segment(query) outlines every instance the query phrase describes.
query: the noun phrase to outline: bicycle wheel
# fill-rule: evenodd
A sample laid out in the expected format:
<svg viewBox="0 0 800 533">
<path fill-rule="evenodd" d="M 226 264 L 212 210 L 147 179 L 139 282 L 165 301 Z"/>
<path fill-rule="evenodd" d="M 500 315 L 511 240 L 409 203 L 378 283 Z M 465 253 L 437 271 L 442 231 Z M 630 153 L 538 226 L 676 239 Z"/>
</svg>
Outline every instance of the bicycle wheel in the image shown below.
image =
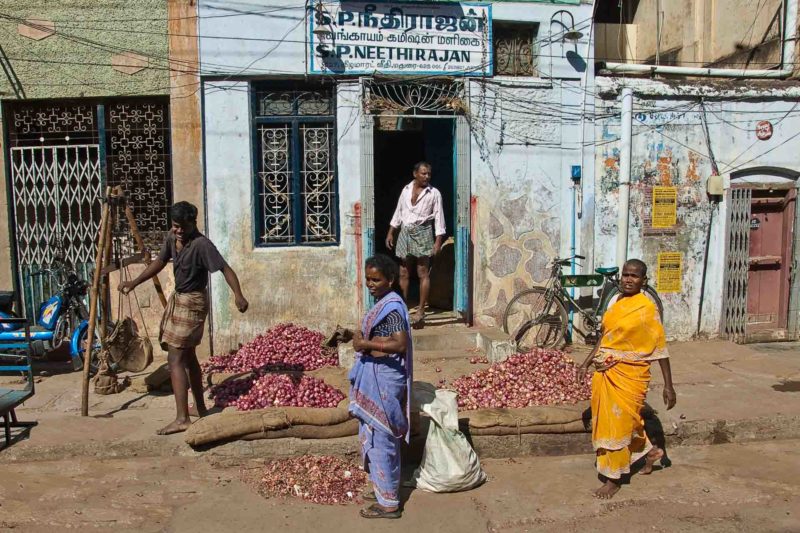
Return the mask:
<svg viewBox="0 0 800 533">
<path fill-rule="evenodd" d="M 655 289 L 649 285 L 645 286 L 642 291 L 656 306 L 659 313 L 659 317 L 663 324 L 663 304 Z M 618 286 L 612 286 L 607 293 L 604 301 L 600 308 L 603 314 L 610 304 L 616 300 L 620 293 Z"/>
<path fill-rule="evenodd" d="M 547 290 L 543 287 L 533 287 L 514 296 L 506 308 L 503 319 L 503 330 L 517 342 L 517 349 L 521 352 L 527 352 L 534 348 L 551 348 L 559 345 L 564 341 L 567 324 L 567 311 L 562 301 L 555 296 L 548 302 L 547 297 Z"/>
</svg>

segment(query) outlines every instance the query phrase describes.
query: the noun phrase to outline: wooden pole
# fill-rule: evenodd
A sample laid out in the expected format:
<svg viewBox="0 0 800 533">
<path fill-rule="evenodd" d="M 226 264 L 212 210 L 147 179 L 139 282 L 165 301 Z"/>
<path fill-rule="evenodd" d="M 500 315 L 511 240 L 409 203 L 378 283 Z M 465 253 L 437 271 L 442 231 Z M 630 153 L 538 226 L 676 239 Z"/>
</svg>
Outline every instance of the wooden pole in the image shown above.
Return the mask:
<svg viewBox="0 0 800 533">
<path fill-rule="evenodd" d="M 88 402 L 90 379 L 90 366 L 94 342 L 95 327 L 97 318 L 101 272 L 104 267 L 103 262 L 110 212 L 109 197 L 111 188 L 107 188 L 102 212 L 95 263 L 95 267 L 90 295 L 90 312 L 86 342 L 86 348 L 84 353 L 81 412 L 81 416 L 88 416 Z"/>
<path fill-rule="evenodd" d="M 99 305 L 98 313 L 100 314 L 100 335 L 101 341 L 105 341 L 108 327 L 108 321 L 111 311 L 110 307 L 109 288 L 109 275 L 101 272 L 101 288 L 99 297 L 102 301 L 102 305 Z M 115 222 L 115 215 L 113 207 L 110 206 L 109 217 L 104 238 L 103 267 L 111 264 L 113 243 L 113 229 Z"/>
<path fill-rule="evenodd" d="M 149 265 L 151 261 L 151 256 L 149 252 L 145 247 L 143 240 L 136 224 L 132 209 L 126 205 L 125 210 L 125 214 L 129 224 L 129 227 L 139 251 L 142 255 L 145 266 Z M 166 308 L 167 302 L 164 292 L 157 275 L 152 278 L 154 286 L 163 307 Z"/>
</svg>

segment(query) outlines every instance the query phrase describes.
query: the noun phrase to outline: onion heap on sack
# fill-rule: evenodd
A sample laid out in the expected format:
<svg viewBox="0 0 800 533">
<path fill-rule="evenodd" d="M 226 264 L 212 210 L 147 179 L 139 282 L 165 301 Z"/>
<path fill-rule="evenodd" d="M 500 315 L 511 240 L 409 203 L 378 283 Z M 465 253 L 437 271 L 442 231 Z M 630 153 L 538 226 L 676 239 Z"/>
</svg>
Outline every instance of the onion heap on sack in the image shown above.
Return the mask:
<svg viewBox="0 0 800 533">
<path fill-rule="evenodd" d="M 338 366 L 338 356 L 336 350 L 321 346 L 324 339 L 323 334 L 291 323 L 282 323 L 271 328 L 229 354 L 213 356 L 203 366 L 204 373 L 223 372 L 244 372 L 267 369 L 272 370 L 289 370 L 306 371 L 313 370 L 326 366 Z"/>
<path fill-rule="evenodd" d="M 354 462 L 331 456 L 301 456 L 269 461 L 260 476 L 253 478 L 259 493 L 266 497 L 291 496 L 315 503 L 331 505 L 336 504 L 345 504 L 357 501 L 367 484 L 367 474 Z"/>
<path fill-rule="evenodd" d="M 290 375 L 269 373 L 262 376 L 229 380 L 211 388 L 210 393 L 216 407 L 223 408 L 233 406 L 242 411 L 271 407 L 291 407 L 334 408 L 346 397 L 343 393 L 319 379 L 308 376 L 296 377 Z"/>
<path fill-rule="evenodd" d="M 555 350 L 536 349 L 529 353 L 515 355 L 503 362 L 494 364 L 487 368 L 459 378 L 452 382 L 452 387 L 458 392 L 458 406 L 467 410 L 486 408 L 520 408 L 540 405 L 571 404 L 591 398 L 590 376 L 582 384 L 576 381 L 577 365 L 562 352 Z"/>
</svg>

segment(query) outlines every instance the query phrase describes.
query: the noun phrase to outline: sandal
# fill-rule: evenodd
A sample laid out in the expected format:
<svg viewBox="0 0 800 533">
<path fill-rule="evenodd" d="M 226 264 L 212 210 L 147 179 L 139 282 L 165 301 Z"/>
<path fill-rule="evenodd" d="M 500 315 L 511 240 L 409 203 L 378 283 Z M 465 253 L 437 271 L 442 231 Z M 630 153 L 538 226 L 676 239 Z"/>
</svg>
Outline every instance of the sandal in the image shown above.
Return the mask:
<svg viewBox="0 0 800 533">
<path fill-rule="evenodd" d="M 362 493 L 361 498 L 366 501 L 377 502 L 377 498 L 375 494 L 374 490 L 373 490 Z"/>
<path fill-rule="evenodd" d="M 368 518 L 370 519 L 375 518 L 398 519 L 402 517 L 402 512 L 398 509 L 394 511 L 386 511 L 380 508 L 376 503 L 364 509 L 360 510 L 360 516 L 364 518 Z"/>
</svg>

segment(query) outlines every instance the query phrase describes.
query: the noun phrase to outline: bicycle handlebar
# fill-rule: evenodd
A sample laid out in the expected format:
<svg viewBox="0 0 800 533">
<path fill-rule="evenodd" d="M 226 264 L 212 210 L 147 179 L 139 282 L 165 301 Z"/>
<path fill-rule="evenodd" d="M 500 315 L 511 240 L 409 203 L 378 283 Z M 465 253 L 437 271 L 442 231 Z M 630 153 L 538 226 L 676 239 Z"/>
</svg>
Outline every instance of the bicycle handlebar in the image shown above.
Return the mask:
<svg viewBox="0 0 800 533">
<path fill-rule="evenodd" d="M 587 259 L 583 256 L 577 254 L 567 258 L 559 258 L 557 257 L 553 259 L 553 264 L 556 264 L 569 266 L 575 259 L 582 260 Z"/>
</svg>

